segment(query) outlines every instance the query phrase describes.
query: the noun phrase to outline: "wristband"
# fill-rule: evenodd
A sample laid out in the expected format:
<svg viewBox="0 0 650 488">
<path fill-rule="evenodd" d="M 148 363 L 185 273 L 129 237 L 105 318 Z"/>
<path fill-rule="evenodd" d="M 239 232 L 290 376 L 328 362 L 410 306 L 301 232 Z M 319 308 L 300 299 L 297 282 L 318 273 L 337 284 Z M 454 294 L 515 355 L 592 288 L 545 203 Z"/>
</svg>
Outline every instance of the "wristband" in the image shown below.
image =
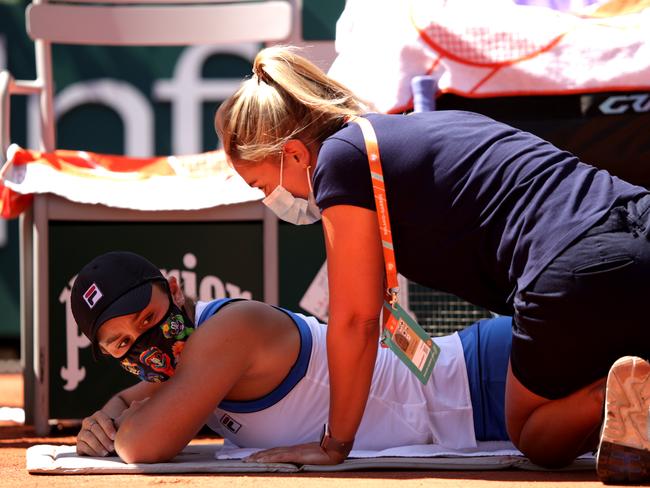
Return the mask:
<svg viewBox="0 0 650 488">
<path fill-rule="evenodd" d="M 332 437 L 329 429 L 329 425 L 326 423 L 324 426 L 323 433 L 321 437 L 320 444 L 321 449 L 327 453 L 334 452 L 342 456 L 343 459 L 347 458 L 348 454 L 352 449 L 354 442 L 354 438 L 350 441 L 341 441 Z"/>
</svg>

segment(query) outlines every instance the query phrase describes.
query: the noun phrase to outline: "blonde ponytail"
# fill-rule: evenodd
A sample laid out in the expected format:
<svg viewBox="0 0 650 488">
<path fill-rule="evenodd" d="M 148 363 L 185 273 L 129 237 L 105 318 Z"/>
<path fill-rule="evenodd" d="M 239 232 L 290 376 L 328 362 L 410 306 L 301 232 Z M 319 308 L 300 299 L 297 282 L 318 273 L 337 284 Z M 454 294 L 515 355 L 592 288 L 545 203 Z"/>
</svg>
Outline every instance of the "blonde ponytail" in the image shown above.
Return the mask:
<svg viewBox="0 0 650 488">
<path fill-rule="evenodd" d="M 341 84 L 330 78 L 308 60 L 298 54 L 296 48 L 285 46 L 275 46 L 261 50 L 254 60 L 252 77 L 242 83 L 238 91 L 220 106 L 215 117 L 215 127 L 227 154 L 237 160 L 258 161 L 272 154 L 278 154 L 289 139 L 298 138 L 305 143 L 320 142 L 340 128 L 346 115 L 361 114 L 369 111 L 369 106 Z"/>
</svg>

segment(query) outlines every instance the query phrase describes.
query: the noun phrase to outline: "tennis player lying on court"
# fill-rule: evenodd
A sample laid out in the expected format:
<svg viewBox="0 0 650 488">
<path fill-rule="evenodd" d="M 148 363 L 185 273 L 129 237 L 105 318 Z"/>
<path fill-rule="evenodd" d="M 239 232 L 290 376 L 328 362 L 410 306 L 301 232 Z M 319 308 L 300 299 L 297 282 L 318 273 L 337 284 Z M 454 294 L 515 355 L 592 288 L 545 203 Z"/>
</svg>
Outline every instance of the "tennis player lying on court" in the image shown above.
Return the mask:
<svg viewBox="0 0 650 488">
<path fill-rule="evenodd" d="M 83 333 L 90 339 L 94 352 L 115 357 L 125 369 L 144 380 L 112 397 L 101 410 L 84 419 L 77 440 L 77 454 L 99 456 L 116 452 L 126 462 L 164 462 L 179 453 L 205 424 L 241 447 L 273 448 L 277 446 L 319 442 L 328 418 L 329 382 L 326 351 L 326 326 L 311 318 L 255 301 L 226 299 L 194 303 L 183 295 L 175 278 L 165 279 L 158 268 L 142 257 L 128 252 L 113 252 L 98 256 L 81 270 L 72 289 L 72 312 Z M 406 445 L 435 443 L 450 448 L 473 448 L 478 440 L 507 440 L 504 416 L 504 388 L 510 347 L 511 319 L 503 317 L 479 322 L 459 333 L 433 339 L 442 349 L 429 382 L 424 386 L 389 349 L 379 348 L 370 396 L 354 447 L 375 450 Z M 335 462 L 339 446 L 329 446 L 326 452 Z M 263 462 L 267 451 L 262 451 L 249 459 Z"/>
</svg>

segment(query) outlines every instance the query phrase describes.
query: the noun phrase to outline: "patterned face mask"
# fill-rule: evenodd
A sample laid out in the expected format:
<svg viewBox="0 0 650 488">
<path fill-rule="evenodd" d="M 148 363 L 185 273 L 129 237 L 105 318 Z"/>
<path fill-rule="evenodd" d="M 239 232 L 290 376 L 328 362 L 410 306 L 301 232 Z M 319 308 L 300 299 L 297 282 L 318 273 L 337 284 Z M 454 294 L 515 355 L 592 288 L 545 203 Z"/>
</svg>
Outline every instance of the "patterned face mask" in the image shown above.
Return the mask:
<svg viewBox="0 0 650 488">
<path fill-rule="evenodd" d="M 158 323 L 139 336 L 129 349 L 119 360 L 122 367 L 129 372 L 137 376 L 144 381 L 159 383 L 167 380 L 174 375 L 181 353 L 189 336 L 194 332 L 194 324 L 184 311 L 172 303 L 166 316 Z"/>
</svg>

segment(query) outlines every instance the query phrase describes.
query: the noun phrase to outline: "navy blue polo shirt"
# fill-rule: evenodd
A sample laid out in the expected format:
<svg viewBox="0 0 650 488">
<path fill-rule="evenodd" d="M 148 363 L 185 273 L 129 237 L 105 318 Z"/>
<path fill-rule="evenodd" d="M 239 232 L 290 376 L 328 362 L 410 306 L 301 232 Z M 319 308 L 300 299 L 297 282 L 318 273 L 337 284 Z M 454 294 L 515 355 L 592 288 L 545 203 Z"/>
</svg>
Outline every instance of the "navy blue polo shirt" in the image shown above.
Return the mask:
<svg viewBox="0 0 650 488">
<path fill-rule="evenodd" d="M 505 314 L 512 313 L 512 296 L 516 289 L 524 289 L 554 257 L 616 205 L 647 193 L 646 189 L 626 182 L 580 161 L 574 156 L 535 136 L 475 113 L 456 111 L 434 111 L 407 115 L 371 114 L 367 116 L 376 131 L 383 168 L 398 271 L 408 278 L 425 286 L 455 294 L 474 304 Z M 365 144 L 358 124 L 350 123 L 325 140 L 319 152 L 313 179 L 316 201 L 322 210 L 335 205 L 351 205 L 375 210 Z"/>
</svg>

